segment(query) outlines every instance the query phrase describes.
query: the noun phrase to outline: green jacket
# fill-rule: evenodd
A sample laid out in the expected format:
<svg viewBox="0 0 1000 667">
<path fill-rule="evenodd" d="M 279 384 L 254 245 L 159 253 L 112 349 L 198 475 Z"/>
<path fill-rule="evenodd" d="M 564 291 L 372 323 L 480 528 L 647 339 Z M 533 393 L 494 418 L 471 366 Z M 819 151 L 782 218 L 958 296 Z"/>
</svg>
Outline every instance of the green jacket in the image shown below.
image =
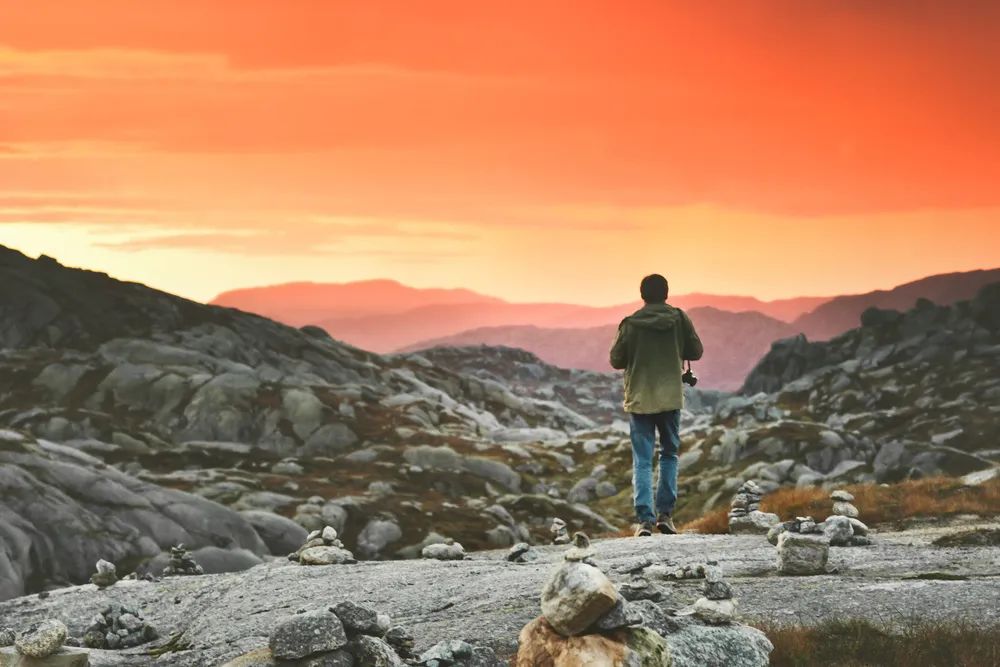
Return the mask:
<svg viewBox="0 0 1000 667">
<path fill-rule="evenodd" d="M 683 408 L 683 397 L 681 377 L 683 360 L 699 360 L 703 353 L 703 346 L 689 317 L 681 310 L 664 303 L 655 303 L 646 305 L 622 321 L 610 353 L 611 367 L 624 370 L 624 409 L 629 413 L 648 414 Z"/>
</svg>

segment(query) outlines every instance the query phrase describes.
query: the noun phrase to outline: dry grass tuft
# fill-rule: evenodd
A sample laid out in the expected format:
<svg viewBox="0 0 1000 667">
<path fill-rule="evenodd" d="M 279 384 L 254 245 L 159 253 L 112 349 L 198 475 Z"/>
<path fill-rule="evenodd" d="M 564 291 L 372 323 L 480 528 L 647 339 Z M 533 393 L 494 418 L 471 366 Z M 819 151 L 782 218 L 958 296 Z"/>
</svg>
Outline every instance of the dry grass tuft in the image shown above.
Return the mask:
<svg viewBox="0 0 1000 667">
<path fill-rule="evenodd" d="M 708 534 L 723 534 L 728 533 L 728 509 L 723 509 L 710 512 L 697 519 L 686 523 L 678 527 L 681 532 L 690 532 Z"/>
<path fill-rule="evenodd" d="M 813 627 L 761 624 L 757 625 L 775 645 L 770 664 L 776 667 L 810 667 L 815 666 L 858 667 L 872 665 L 891 667 L 983 667 L 1000 665 L 1000 626 L 976 626 L 968 624 L 916 620 L 891 628 L 861 620 L 835 620 Z"/>
<path fill-rule="evenodd" d="M 912 480 L 890 485 L 859 484 L 843 487 L 855 496 L 854 504 L 860 509 L 863 522 L 873 525 L 911 518 L 937 518 L 963 514 L 994 516 L 1000 515 L 1000 478 L 978 486 L 965 486 L 958 478 L 936 477 L 920 480 Z M 761 503 L 761 510 L 778 514 L 784 521 L 799 516 L 812 516 L 818 520 L 824 520 L 831 512 L 830 491 L 817 487 L 783 488 L 765 496 Z M 680 527 L 684 530 L 702 533 L 724 533 L 728 531 L 727 509 L 723 508 L 709 513 Z"/>
</svg>

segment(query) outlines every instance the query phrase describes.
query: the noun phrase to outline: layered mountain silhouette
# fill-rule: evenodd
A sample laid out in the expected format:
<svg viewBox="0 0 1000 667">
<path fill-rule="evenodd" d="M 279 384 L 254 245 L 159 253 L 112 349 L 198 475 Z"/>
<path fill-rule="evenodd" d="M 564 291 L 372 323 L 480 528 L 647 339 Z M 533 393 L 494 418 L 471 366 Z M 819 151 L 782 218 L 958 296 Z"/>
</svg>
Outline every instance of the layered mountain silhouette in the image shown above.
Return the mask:
<svg viewBox="0 0 1000 667">
<path fill-rule="evenodd" d="M 704 386 L 728 390 L 737 390 L 757 359 L 767 352 L 774 341 L 798 333 L 793 326 L 757 312 L 731 312 L 709 307 L 697 307 L 688 311 L 706 347 L 713 352 L 696 365 L 696 372 Z M 407 351 L 447 346 L 464 346 L 482 344 L 521 348 L 556 366 L 594 370 L 609 370 L 608 351 L 617 329 L 617 323 L 598 327 L 582 328 L 547 328 L 531 326 L 491 327 L 474 329 L 447 337 L 423 342 L 410 347 Z"/>
<path fill-rule="evenodd" d="M 387 280 L 338 284 L 300 283 L 235 290 L 221 295 L 212 303 L 252 311 L 295 326 L 317 324 L 337 339 L 379 353 L 416 350 L 449 345 L 504 345 L 529 350 L 548 363 L 571 368 L 608 370 L 607 351 L 618 322 L 642 304 L 635 302 L 603 307 L 556 303 L 513 303 L 467 290 L 416 289 Z M 944 306 L 973 296 L 983 285 L 1000 280 L 1000 269 L 936 275 L 887 290 L 833 297 L 804 297 L 767 301 L 752 297 L 696 293 L 671 297 L 670 303 L 691 313 L 710 351 L 698 369 L 705 386 L 726 389 L 738 389 L 755 362 L 776 340 L 803 333 L 811 340 L 826 340 L 857 326 L 862 312 L 870 307 L 907 309 L 922 297 Z"/>
</svg>

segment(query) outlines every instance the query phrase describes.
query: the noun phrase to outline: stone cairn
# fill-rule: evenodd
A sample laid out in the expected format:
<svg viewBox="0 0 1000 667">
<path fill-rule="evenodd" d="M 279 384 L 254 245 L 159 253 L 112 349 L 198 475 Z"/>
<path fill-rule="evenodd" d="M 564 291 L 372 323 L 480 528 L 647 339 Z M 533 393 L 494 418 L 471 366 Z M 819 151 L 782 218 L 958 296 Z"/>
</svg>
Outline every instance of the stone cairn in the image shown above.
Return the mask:
<svg viewBox="0 0 1000 667">
<path fill-rule="evenodd" d="M 116 567 L 112 562 L 101 559 L 96 562 L 96 573 L 90 576 L 90 581 L 101 589 L 115 584 L 118 580 L 116 571 Z"/>
<path fill-rule="evenodd" d="M 430 667 L 454 667 L 464 665 L 473 665 L 485 667 L 502 667 L 503 664 L 489 648 L 474 646 L 459 640 L 442 641 L 419 656 L 413 652 L 414 638 L 406 629 L 393 625 L 388 615 L 349 601 L 344 601 L 330 607 L 297 614 L 279 623 L 269 634 L 269 648 L 276 665 L 288 664 L 333 665 L 340 667 L 358 667 L 376 665 L 383 667 L 402 667 L 406 664 L 418 664 Z M 246 664 L 241 656 L 229 663 L 228 667 Z"/>
<path fill-rule="evenodd" d="M 56 664 L 62 667 L 87 667 L 89 660 L 87 651 L 71 646 L 66 646 L 68 631 L 65 625 L 57 619 L 47 619 L 18 634 L 11 628 L 0 628 L 0 665 L 37 665 Z"/>
<path fill-rule="evenodd" d="M 733 623 L 737 617 L 737 603 L 733 596 L 733 592 L 729 584 L 724 581 L 722 568 L 717 565 L 707 565 L 704 569 L 705 581 L 703 588 L 703 596 L 696 601 L 693 606 L 693 613 L 696 618 L 708 624 L 719 625 Z"/>
<path fill-rule="evenodd" d="M 191 576 L 204 574 L 202 567 L 196 563 L 193 557 L 183 544 L 179 544 L 171 548 L 169 562 L 162 572 L 163 576 Z"/>
<path fill-rule="evenodd" d="M 771 527 L 778 523 L 780 519 L 777 515 L 759 511 L 760 502 L 764 492 L 754 480 L 747 480 L 739 488 L 731 501 L 731 508 L 728 514 L 729 520 L 729 533 L 734 534 L 766 534 Z"/>
<path fill-rule="evenodd" d="M 137 608 L 131 608 L 116 604 L 111 604 L 94 617 L 84 633 L 83 642 L 86 647 L 97 649 L 125 649 L 134 647 L 156 639 L 159 635 L 152 626 L 145 622 L 141 613 Z"/>
<path fill-rule="evenodd" d="M 859 512 L 851 502 L 855 497 L 844 490 L 834 490 L 831 495 L 834 513 L 822 522 L 818 523 L 810 516 L 800 517 L 772 526 L 767 535 L 768 542 L 778 547 L 778 570 L 780 574 L 803 575 L 826 574 L 830 546 L 865 546 L 871 544 L 868 527 L 857 518 Z"/>
<path fill-rule="evenodd" d="M 570 543 L 571 539 L 567 529 L 567 525 L 565 521 L 557 517 L 553 519 L 553 521 L 550 527 L 550 531 L 553 535 L 553 544 L 566 544 Z"/>
<path fill-rule="evenodd" d="M 332 526 L 327 526 L 320 530 L 313 530 L 307 537 L 306 541 L 299 549 L 288 556 L 289 560 L 305 565 L 351 564 L 357 562 L 352 552 L 346 549 L 338 537 L 337 531 Z"/>
<path fill-rule="evenodd" d="M 421 552 L 421 556 L 425 559 L 446 560 L 463 560 L 466 556 L 466 552 L 463 546 L 451 538 L 447 538 L 444 543 L 431 544 L 424 547 Z"/>
<path fill-rule="evenodd" d="M 574 545 L 566 551 L 563 563 L 552 573 L 541 594 L 541 616 L 524 627 L 519 636 L 519 648 L 515 665 L 519 667 L 531 667 L 548 664 L 584 665 L 595 664 L 641 664 L 647 667 L 666 667 L 671 664 L 668 646 L 662 636 L 649 628 L 641 627 L 642 617 L 629 611 L 625 600 L 605 574 L 593 564 L 594 551 L 585 533 L 575 533 L 572 539 Z"/>
</svg>

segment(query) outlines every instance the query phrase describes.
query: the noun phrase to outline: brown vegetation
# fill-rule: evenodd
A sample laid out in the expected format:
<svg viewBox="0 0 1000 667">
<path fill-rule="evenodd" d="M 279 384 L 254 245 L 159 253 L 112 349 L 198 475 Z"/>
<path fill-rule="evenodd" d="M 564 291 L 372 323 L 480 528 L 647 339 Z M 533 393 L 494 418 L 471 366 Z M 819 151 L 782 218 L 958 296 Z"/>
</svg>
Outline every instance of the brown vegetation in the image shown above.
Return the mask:
<svg viewBox="0 0 1000 667">
<path fill-rule="evenodd" d="M 890 667 L 919 665 L 923 667 L 986 667 L 1000 664 L 1000 626 L 975 626 L 968 624 L 952 624 L 921 620 L 912 620 L 894 627 L 883 626 L 861 620 L 834 620 L 821 625 L 809 627 L 781 625 L 758 624 L 774 645 L 770 665 L 777 667 L 811 667 L 816 666 L 857 667 L 875 665 Z"/>
<path fill-rule="evenodd" d="M 859 484 L 843 487 L 855 496 L 854 504 L 861 510 L 863 520 L 871 526 L 911 518 L 936 518 L 962 514 L 975 514 L 985 516 L 1000 516 L 1000 478 L 977 486 L 966 486 L 958 478 L 936 477 L 920 480 L 911 480 L 891 485 Z M 761 502 L 761 511 L 776 513 L 783 521 L 799 516 L 813 516 L 819 521 L 830 515 L 831 503 L 828 490 L 817 487 L 801 488 L 783 488 L 766 495 Z M 724 533 L 728 531 L 727 509 L 722 507 L 680 527 L 686 531 L 704 533 Z"/>
</svg>

